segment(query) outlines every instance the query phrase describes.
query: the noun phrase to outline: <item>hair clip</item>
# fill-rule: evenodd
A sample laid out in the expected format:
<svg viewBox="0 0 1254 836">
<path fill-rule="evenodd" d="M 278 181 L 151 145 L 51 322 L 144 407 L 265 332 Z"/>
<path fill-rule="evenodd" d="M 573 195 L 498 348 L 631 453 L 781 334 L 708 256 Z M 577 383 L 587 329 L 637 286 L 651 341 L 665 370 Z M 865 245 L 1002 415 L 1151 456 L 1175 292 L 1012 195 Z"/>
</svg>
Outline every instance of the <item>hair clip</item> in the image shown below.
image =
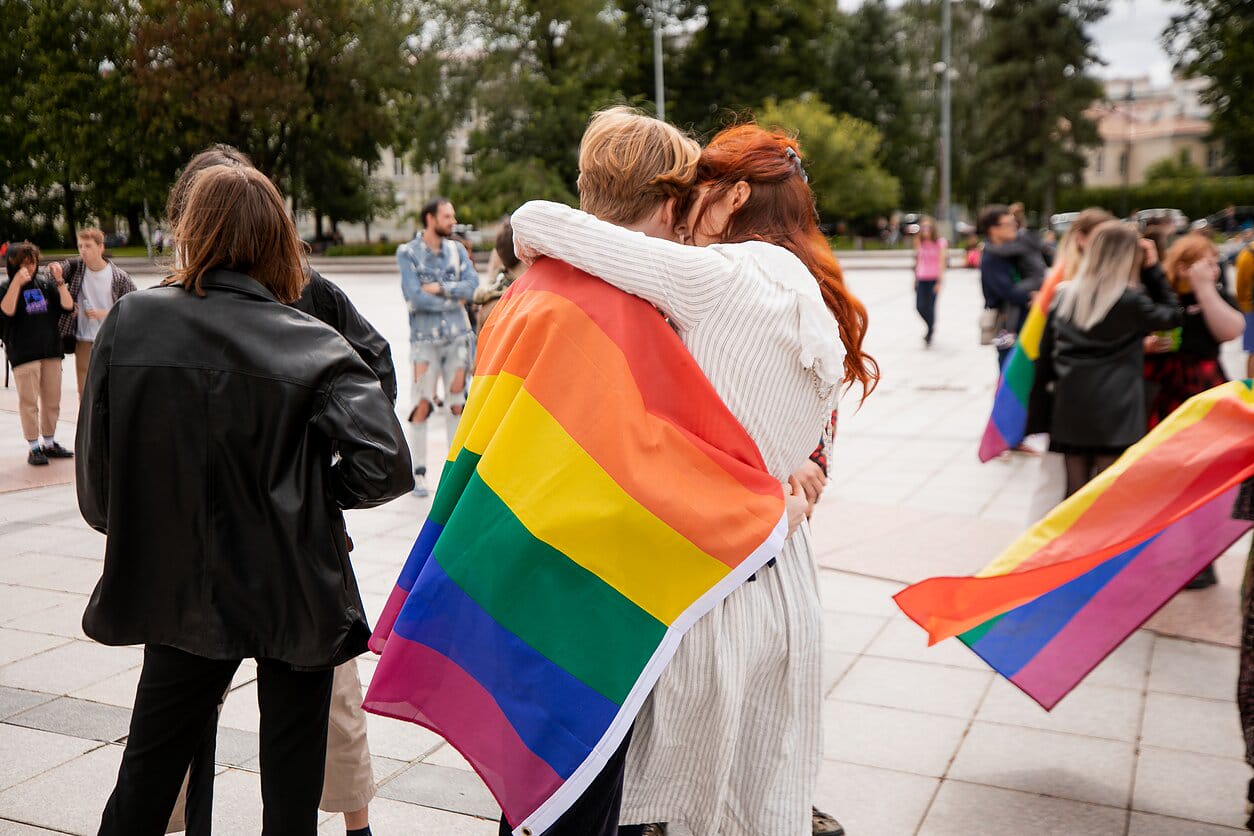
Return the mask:
<svg viewBox="0 0 1254 836">
<path fill-rule="evenodd" d="M 808 183 L 808 176 L 803 166 L 801 159 L 795 150 L 790 146 L 785 146 L 785 155 L 792 160 L 798 173 L 804 182 Z"/>
</svg>

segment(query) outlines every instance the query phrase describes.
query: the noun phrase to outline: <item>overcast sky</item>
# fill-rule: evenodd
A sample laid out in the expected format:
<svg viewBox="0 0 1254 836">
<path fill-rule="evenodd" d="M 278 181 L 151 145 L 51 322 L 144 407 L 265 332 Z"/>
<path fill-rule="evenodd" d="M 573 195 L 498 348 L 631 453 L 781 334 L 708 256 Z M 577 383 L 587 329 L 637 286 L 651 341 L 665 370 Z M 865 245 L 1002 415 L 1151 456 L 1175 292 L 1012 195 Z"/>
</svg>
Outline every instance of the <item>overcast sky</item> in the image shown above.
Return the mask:
<svg viewBox="0 0 1254 836">
<path fill-rule="evenodd" d="M 1160 45 L 1159 37 L 1174 12 L 1178 12 L 1182 6 L 1181 0 L 1112 0 L 1109 14 L 1093 28 L 1093 35 L 1101 55 L 1109 64 L 1098 71 L 1103 77 L 1125 77 L 1149 74 L 1156 83 L 1164 84 L 1170 80 L 1171 62 Z M 840 7 L 847 11 L 855 9 L 860 5 L 860 0 L 839 0 Z M 899 4 L 890 0 L 891 6 Z"/>
<path fill-rule="evenodd" d="M 1148 74 L 1158 83 L 1165 83 L 1170 80 L 1171 62 L 1159 43 L 1159 36 L 1170 20 L 1172 14 L 1180 11 L 1183 4 L 1175 0 L 1112 0 L 1110 14 L 1093 27 L 1093 35 L 1101 55 L 1109 64 L 1099 70 L 1102 76 L 1124 77 Z"/>
</svg>

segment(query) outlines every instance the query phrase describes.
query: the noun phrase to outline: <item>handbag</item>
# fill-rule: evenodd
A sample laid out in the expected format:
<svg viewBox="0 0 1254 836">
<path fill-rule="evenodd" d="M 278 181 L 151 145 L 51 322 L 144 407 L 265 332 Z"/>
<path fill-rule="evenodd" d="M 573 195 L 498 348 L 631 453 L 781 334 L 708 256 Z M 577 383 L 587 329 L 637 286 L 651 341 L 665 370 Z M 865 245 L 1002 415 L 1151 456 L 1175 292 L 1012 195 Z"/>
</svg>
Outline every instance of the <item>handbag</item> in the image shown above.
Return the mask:
<svg viewBox="0 0 1254 836">
<path fill-rule="evenodd" d="M 991 345 L 995 337 L 1000 330 L 1004 330 L 1005 317 L 1003 312 L 996 308 L 982 308 L 978 320 L 981 345 Z"/>
</svg>

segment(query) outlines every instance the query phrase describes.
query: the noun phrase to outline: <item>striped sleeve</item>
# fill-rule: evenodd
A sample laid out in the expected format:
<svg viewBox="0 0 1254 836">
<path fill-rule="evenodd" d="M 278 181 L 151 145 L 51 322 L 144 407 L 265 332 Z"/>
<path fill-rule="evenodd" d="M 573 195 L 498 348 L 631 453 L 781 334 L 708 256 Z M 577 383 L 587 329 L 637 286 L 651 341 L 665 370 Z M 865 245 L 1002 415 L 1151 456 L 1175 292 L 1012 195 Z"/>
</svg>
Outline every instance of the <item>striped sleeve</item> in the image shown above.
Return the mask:
<svg viewBox="0 0 1254 836">
<path fill-rule="evenodd" d="M 739 262 L 730 258 L 722 248 L 693 247 L 650 236 L 603 221 L 585 212 L 555 202 L 529 201 L 511 216 L 516 252 L 524 258 L 548 255 L 594 275 L 627 292 L 645 299 L 662 310 L 681 332 L 693 329 L 727 298 L 729 285 L 741 268 Z"/>
</svg>

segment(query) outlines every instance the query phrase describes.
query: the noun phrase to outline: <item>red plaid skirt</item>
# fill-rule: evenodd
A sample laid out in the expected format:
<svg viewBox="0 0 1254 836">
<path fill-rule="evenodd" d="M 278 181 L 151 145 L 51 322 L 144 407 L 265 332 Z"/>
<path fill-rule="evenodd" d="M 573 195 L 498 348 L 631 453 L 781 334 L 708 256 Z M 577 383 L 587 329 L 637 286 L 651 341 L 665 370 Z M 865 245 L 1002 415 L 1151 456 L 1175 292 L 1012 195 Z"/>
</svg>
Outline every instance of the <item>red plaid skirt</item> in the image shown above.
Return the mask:
<svg viewBox="0 0 1254 836">
<path fill-rule="evenodd" d="M 1206 359 L 1187 354 L 1173 353 L 1146 356 L 1144 375 L 1148 401 L 1148 428 L 1152 429 L 1188 399 L 1209 389 L 1228 382 L 1217 359 Z"/>
</svg>

